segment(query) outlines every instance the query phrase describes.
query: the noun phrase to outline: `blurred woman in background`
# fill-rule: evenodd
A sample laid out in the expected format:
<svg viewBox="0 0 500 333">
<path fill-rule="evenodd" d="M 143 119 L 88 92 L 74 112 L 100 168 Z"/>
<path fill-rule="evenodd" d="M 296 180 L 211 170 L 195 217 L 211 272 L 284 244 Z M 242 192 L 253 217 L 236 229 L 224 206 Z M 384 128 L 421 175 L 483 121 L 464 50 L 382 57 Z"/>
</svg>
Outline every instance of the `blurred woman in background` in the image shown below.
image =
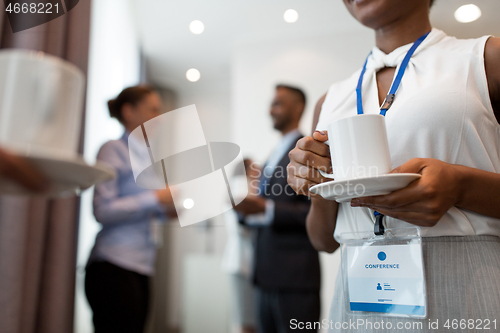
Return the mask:
<svg viewBox="0 0 500 333">
<path fill-rule="evenodd" d="M 159 190 L 147 190 L 136 185 L 130 161 L 128 139 L 130 132 L 147 121 L 159 115 L 162 105 L 160 95 L 148 86 L 138 86 L 125 89 L 115 99 L 108 102 L 110 115 L 118 120 L 126 130 L 120 139 L 106 142 L 99 151 L 97 159 L 113 167 L 118 178 L 96 186 L 94 196 L 94 214 L 97 221 L 102 225 L 102 229 L 98 234 L 88 262 L 85 284 L 86 295 L 93 311 L 93 320 L 96 333 L 110 332 L 131 333 L 142 333 L 146 319 L 149 299 L 149 280 L 154 271 L 156 253 L 155 236 L 152 231 L 157 220 L 164 218 L 167 212 L 175 212 L 172 197 L 169 189 Z M 130 142 L 130 149 L 134 149 L 133 142 Z"/>
</svg>

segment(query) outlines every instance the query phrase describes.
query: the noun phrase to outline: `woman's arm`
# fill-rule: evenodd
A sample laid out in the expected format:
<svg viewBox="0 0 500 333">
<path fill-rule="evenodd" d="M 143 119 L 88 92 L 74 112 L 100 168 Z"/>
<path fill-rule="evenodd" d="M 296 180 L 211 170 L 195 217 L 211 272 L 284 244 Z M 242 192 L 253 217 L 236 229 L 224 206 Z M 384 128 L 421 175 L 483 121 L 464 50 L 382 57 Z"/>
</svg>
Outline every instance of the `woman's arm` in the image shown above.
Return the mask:
<svg viewBox="0 0 500 333">
<path fill-rule="evenodd" d="M 119 183 L 123 180 L 119 177 L 96 186 L 93 199 L 94 213 L 96 220 L 102 224 L 106 224 L 124 222 L 128 222 L 145 217 L 155 212 L 159 213 L 163 211 L 158 195 L 155 191 L 144 191 L 133 195 L 123 196 L 119 196 Z M 120 155 L 116 146 L 111 142 L 104 145 L 99 152 L 97 159 L 109 165 L 117 170 L 126 169 L 128 161 L 125 157 Z"/>
<path fill-rule="evenodd" d="M 335 229 L 337 216 L 338 206 L 337 202 L 324 199 L 319 196 L 311 197 L 311 207 L 306 222 L 306 226 L 309 238 L 312 244 L 316 250 L 331 253 L 335 251 L 340 246 L 335 240 L 333 236 Z"/>
<path fill-rule="evenodd" d="M 161 213 L 163 210 L 156 194 L 153 190 L 146 191 L 133 195 L 119 197 L 117 179 L 96 186 L 94 194 L 94 215 L 97 221 L 102 224 L 106 224 L 124 222 L 129 222 L 133 220 L 143 218 L 153 213 Z"/>
<path fill-rule="evenodd" d="M 330 180 L 322 177 L 318 170 L 323 170 L 327 172 L 331 172 L 331 163 L 328 146 L 324 143 L 329 137 L 325 134 L 315 132 L 312 137 L 305 137 L 298 141 L 296 147 L 289 153 L 290 163 L 287 168 L 288 178 L 288 184 L 299 194 L 311 196 L 311 207 L 307 216 L 306 223 L 306 227 L 310 241 L 316 250 L 321 251 L 332 252 L 340 246 L 335 241 L 333 237 L 336 221 L 338 205 L 335 201 L 331 201 L 324 199 L 318 195 L 312 195 L 309 191 L 310 187 L 322 182 Z M 326 95 L 316 103 L 313 124 L 313 132 L 316 127 L 319 118 L 319 114 Z"/>
<path fill-rule="evenodd" d="M 488 84 L 488 88 L 491 102 L 498 122 L 500 123 L 500 38 L 490 37 L 486 43 L 484 52 L 485 68 Z"/>
</svg>

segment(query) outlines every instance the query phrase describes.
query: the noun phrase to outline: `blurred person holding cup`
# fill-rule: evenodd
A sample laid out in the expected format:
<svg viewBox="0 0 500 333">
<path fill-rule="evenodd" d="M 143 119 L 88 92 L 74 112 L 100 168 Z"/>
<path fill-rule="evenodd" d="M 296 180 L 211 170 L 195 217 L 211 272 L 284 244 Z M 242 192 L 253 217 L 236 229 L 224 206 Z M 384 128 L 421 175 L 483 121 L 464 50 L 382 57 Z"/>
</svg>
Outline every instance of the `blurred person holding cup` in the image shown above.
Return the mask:
<svg viewBox="0 0 500 333">
<path fill-rule="evenodd" d="M 240 215 L 240 223 L 255 230 L 254 247 L 254 260 L 252 277 L 256 292 L 256 315 L 257 331 L 262 333 L 281 332 L 292 332 L 290 321 L 311 322 L 318 321 L 320 316 L 320 267 L 318 254 L 308 239 L 305 220 L 310 204 L 307 198 L 296 195 L 287 183 L 286 167 L 289 162 L 288 153 L 302 137 L 298 128 L 306 103 L 306 96 L 302 89 L 289 85 L 277 84 L 269 112 L 275 129 L 281 133 L 281 139 L 272 152 L 260 173 L 258 195 L 249 195 L 234 208 Z M 302 332 L 317 332 L 316 328 L 308 328 Z"/>
<path fill-rule="evenodd" d="M 375 212 L 384 216 L 385 226 L 391 228 L 420 227 L 423 243 L 423 259 L 427 281 L 428 317 L 444 323 L 447 318 L 500 320 L 500 299 L 489 292 L 500 288 L 496 272 L 500 269 L 500 195 L 500 125 L 500 39 L 488 36 L 476 39 L 460 40 L 432 27 L 428 16 L 433 0 L 344 0 L 344 4 L 355 19 L 375 32 L 376 42 L 363 67 L 347 79 L 332 86 L 316 105 L 312 136 L 301 139 L 290 153 L 290 163 L 288 167 L 288 182 L 297 193 L 311 196 L 311 207 L 307 219 L 308 234 L 316 249 L 332 253 L 339 246 L 336 241 L 345 233 L 374 230 Z M 345 154 L 329 150 L 334 145 L 338 148 L 346 139 L 327 131 L 333 122 L 352 117 L 380 114 L 385 117 L 391 163 L 390 174 L 415 173 L 420 177 L 408 185 L 389 194 L 353 197 L 346 202 L 338 203 L 311 192 L 311 188 L 332 180 L 339 171 L 332 169 L 333 156 Z M 349 318 L 356 320 L 360 315 L 348 313 L 340 274 L 330 312 L 330 320 L 342 322 Z M 370 320 L 395 323 L 395 319 L 380 314 L 371 315 Z M 388 177 L 387 170 L 372 177 Z M 369 328 L 355 332 L 372 332 Z M 473 300 L 463 295 L 475 295 Z M 480 277 L 473 272 L 484 272 Z"/>
</svg>

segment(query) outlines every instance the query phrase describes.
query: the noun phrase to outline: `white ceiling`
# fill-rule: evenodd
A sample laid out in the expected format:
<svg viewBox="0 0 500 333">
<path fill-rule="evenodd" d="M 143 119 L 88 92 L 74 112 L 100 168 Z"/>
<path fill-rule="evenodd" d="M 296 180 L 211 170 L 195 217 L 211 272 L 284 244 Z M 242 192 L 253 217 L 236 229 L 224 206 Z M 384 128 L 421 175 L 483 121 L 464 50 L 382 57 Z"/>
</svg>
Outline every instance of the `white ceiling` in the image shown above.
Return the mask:
<svg viewBox="0 0 500 333">
<path fill-rule="evenodd" d="M 217 84 L 217 82 L 228 81 L 232 46 L 243 41 L 289 39 L 298 37 L 345 33 L 366 29 L 353 19 L 345 8 L 341 0 L 170 0 L 133 0 L 136 7 L 139 34 L 148 65 L 148 72 L 153 82 L 182 90 L 194 84 L 185 79 L 185 72 L 190 68 L 198 68 L 201 73 L 201 80 L 195 84 Z M 500 35 L 500 0 L 437 0 L 431 11 L 431 18 L 434 25 L 452 35 L 464 38 L 480 36 L 487 34 Z M 461 4 L 474 3 L 481 8 L 483 15 L 478 21 L 465 24 L 456 22 L 452 14 Z M 291 24 L 284 22 L 283 13 L 291 7 L 299 12 L 298 22 Z M 192 34 L 189 30 L 189 23 L 194 20 L 201 20 L 205 26 L 205 31 L 199 35 Z"/>
</svg>

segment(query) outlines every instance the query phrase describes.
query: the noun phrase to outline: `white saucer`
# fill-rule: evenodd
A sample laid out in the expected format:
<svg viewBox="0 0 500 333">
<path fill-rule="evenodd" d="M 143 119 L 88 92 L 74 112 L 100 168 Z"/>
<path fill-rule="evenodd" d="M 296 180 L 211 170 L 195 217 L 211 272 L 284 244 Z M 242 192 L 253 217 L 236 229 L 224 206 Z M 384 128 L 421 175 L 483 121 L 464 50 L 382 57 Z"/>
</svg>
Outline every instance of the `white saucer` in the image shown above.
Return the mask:
<svg viewBox="0 0 500 333">
<path fill-rule="evenodd" d="M 94 166 L 89 165 L 81 157 L 64 159 L 60 158 L 33 156 L 23 157 L 39 169 L 42 173 L 46 175 L 50 181 L 50 187 L 48 191 L 40 194 L 36 194 L 20 186 L 8 179 L 4 178 L 0 178 L 0 194 L 33 195 L 38 195 L 46 197 L 56 197 L 75 194 L 79 194 L 79 192 L 86 189 L 95 184 L 114 178 L 117 175 L 113 169 L 99 162 Z"/>
<path fill-rule="evenodd" d="M 337 181 L 334 180 L 316 185 L 310 188 L 311 193 L 320 195 L 324 198 L 330 200 L 334 200 L 338 202 L 347 202 L 354 198 L 388 194 L 394 191 L 405 187 L 413 181 L 420 178 L 421 174 L 405 173 L 395 173 L 393 174 L 388 174 L 376 177 L 363 178 Z"/>
</svg>

